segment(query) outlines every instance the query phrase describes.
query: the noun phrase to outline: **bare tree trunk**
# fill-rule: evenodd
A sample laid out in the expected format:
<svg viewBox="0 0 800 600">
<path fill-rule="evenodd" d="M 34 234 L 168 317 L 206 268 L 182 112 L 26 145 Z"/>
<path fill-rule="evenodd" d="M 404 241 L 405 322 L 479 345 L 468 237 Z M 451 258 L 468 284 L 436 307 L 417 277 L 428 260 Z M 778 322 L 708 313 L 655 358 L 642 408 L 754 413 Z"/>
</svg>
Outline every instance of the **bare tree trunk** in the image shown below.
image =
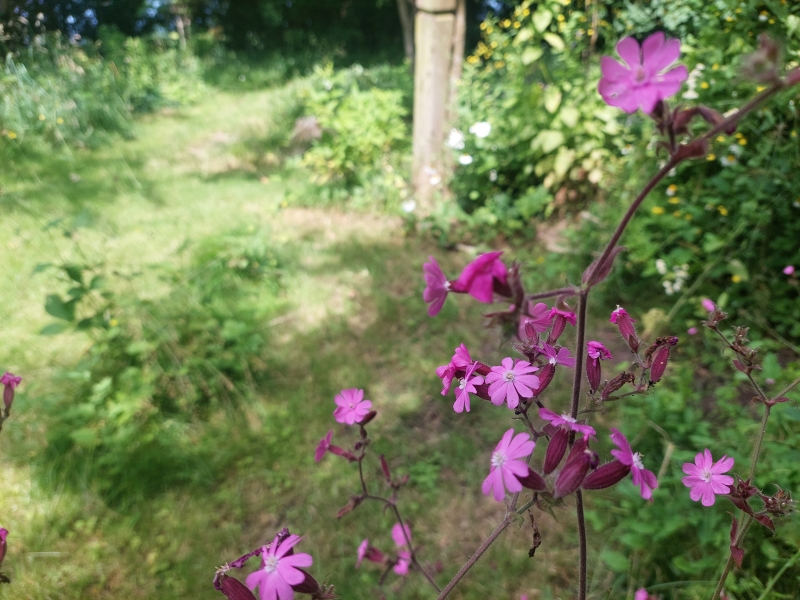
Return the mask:
<svg viewBox="0 0 800 600">
<path fill-rule="evenodd" d="M 186 38 L 184 26 L 184 18 L 182 14 L 176 14 L 175 19 L 175 24 L 177 32 L 179 36 L 180 42 L 180 47 L 182 51 L 186 51 Z"/>
<path fill-rule="evenodd" d="M 413 73 L 414 55 L 414 7 L 410 0 L 397 0 L 398 10 L 402 30 L 405 54 L 412 66 Z"/>
<path fill-rule="evenodd" d="M 463 61 L 465 50 L 466 26 L 466 0 L 457 0 L 455 15 L 455 21 L 452 40 L 452 61 L 450 74 L 449 95 L 447 111 L 448 119 L 446 130 L 453 124 L 456 118 L 458 91 L 458 84 L 461 78 Z"/>
</svg>

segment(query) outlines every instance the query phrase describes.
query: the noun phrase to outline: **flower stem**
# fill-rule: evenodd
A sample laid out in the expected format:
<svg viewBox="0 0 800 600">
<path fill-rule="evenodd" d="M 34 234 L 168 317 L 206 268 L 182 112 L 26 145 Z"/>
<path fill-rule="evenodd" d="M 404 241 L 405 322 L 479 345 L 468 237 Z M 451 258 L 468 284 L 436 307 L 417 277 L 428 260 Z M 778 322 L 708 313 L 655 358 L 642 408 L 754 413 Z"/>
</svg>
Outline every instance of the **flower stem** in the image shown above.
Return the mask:
<svg viewBox="0 0 800 600">
<path fill-rule="evenodd" d="M 579 547 L 579 592 L 578 596 L 579 600 L 585 600 L 587 593 L 587 541 L 583 502 L 581 489 L 575 492 L 576 498 L 576 508 L 580 546 Z"/>
</svg>

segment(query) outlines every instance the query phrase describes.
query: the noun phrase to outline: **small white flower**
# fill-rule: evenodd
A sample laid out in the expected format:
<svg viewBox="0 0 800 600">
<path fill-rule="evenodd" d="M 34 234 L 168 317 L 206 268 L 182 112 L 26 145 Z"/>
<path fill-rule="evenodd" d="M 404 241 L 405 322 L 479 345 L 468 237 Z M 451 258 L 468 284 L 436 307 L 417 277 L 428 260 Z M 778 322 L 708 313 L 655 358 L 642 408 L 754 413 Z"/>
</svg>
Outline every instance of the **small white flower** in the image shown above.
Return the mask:
<svg viewBox="0 0 800 600">
<path fill-rule="evenodd" d="M 441 184 L 441 178 L 438 174 L 436 175 L 432 175 L 429 179 L 429 184 L 432 186 L 437 186 L 440 182 Z"/>
<path fill-rule="evenodd" d="M 451 130 L 446 143 L 451 148 L 457 150 L 462 150 L 465 146 L 465 139 L 463 133 L 457 129 L 453 128 Z"/>
<path fill-rule="evenodd" d="M 690 89 L 683 94 L 682 93 L 682 98 L 686 99 L 691 100 L 699 98 L 699 96 L 697 92 L 693 89 Z"/>
<path fill-rule="evenodd" d="M 473 160 L 472 156 L 468 154 L 461 154 L 458 159 L 459 164 L 460 164 L 465 166 L 470 164 L 474 161 Z"/>
<path fill-rule="evenodd" d="M 664 288 L 667 295 L 672 295 L 674 292 L 673 285 L 671 281 L 664 281 L 662 284 Z"/>
<path fill-rule="evenodd" d="M 489 179 L 491 182 L 495 182 L 497 180 L 498 176 L 497 171 L 493 169 L 489 172 Z"/>
<path fill-rule="evenodd" d="M 485 121 L 481 122 L 478 122 L 469 127 L 469 132 L 479 138 L 485 138 L 491 133 L 492 127 L 490 123 Z"/>
<path fill-rule="evenodd" d="M 660 275 L 665 275 L 667 271 L 667 267 L 666 262 L 662 259 L 658 258 L 655 262 L 655 266 L 657 271 Z"/>
<path fill-rule="evenodd" d="M 726 156 L 722 156 L 719 160 L 720 164 L 725 167 L 729 166 L 734 165 L 737 163 L 736 158 L 734 155 L 730 155 Z"/>
<path fill-rule="evenodd" d="M 741 146 L 737 144 L 731 144 L 728 149 L 730 153 L 734 155 L 735 157 L 739 157 L 742 153 L 742 151 L 743 151 Z"/>
<path fill-rule="evenodd" d="M 412 213 L 416 207 L 416 203 L 412 198 L 401 203 L 401 210 L 406 213 Z"/>
<path fill-rule="evenodd" d="M 764 22 L 768 20 L 768 19 L 767 15 L 761 14 L 757 17 L 759 21 Z"/>
</svg>

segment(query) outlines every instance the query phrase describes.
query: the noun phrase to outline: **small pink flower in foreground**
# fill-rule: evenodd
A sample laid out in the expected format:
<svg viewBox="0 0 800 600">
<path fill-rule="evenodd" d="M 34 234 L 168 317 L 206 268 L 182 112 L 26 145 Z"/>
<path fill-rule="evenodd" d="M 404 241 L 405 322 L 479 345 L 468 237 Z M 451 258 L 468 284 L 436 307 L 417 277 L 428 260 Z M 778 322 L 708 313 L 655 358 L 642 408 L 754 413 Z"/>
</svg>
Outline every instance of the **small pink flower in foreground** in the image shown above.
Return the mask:
<svg viewBox="0 0 800 600">
<path fill-rule="evenodd" d="M 333 414 L 336 421 L 343 424 L 352 425 L 360 420 L 368 414 L 372 406 L 372 402 L 368 400 L 363 400 L 364 392 L 362 389 L 350 388 L 342 390 L 335 398 L 335 401 L 338 406 L 335 410 Z"/>
<path fill-rule="evenodd" d="M 700 301 L 704 309 L 708 312 L 713 312 L 716 310 L 716 306 L 714 302 L 708 298 L 704 298 Z"/>
<path fill-rule="evenodd" d="M 356 568 L 359 568 L 361 564 L 365 557 L 367 550 L 369 547 L 369 539 L 364 539 L 358 548 L 357 553 L 357 557 Z"/>
<path fill-rule="evenodd" d="M 655 475 L 650 471 L 644 468 L 641 454 L 633 452 L 627 439 L 618 429 L 612 428 L 610 437 L 619 450 L 611 450 L 611 454 L 622 464 L 630 467 L 634 486 L 639 486 L 642 498 L 648 500 L 652 499 L 652 490 L 658 488 L 658 483 Z"/>
<path fill-rule="evenodd" d="M 436 261 L 433 256 L 429 256 L 429 262 L 423 265 L 424 277 L 426 283 L 426 287 L 423 293 L 423 298 L 425 302 L 429 304 L 428 311 L 429 316 L 433 317 L 439 313 L 446 299 L 450 286 L 449 282 Z"/>
<path fill-rule="evenodd" d="M 485 382 L 489 384 L 489 392 L 492 403 L 499 406 L 506 400 L 510 409 L 518 407 L 520 397 L 529 398 L 533 396 L 533 390 L 539 387 L 539 378 L 533 374 L 538 368 L 523 360 L 518 360 L 515 366 L 513 358 L 507 357 L 502 360 L 502 366 L 492 367 L 490 373 L 486 375 Z"/>
<path fill-rule="evenodd" d="M 686 67 L 682 65 L 666 71 L 680 56 L 680 41 L 676 39 L 666 39 L 663 32 L 658 32 L 649 36 L 640 47 L 639 43 L 631 37 L 624 38 L 616 46 L 617 52 L 626 64 L 621 64 L 609 56 L 602 57 L 601 62 L 602 77 L 598 85 L 598 91 L 607 104 L 618 107 L 628 113 L 634 113 L 640 106 L 645 114 L 650 114 L 658 102 L 671 96 L 679 91 L 682 83 L 689 76 Z"/>
<path fill-rule="evenodd" d="M 530 456 L 535 447 L 535 443 L 530 438 L 529 433 L 519 433 L 512 439 L 514 432 L 513 427 L 505 433 L 496 447 L 491 459 L 491 468 L 489 474 L 482 484 L 482 492 L 486 495 L 492 493 L 496 501 L 503 501 L 506 489 L 512 493 L 520 492 L 523 488 L 516 476 L 524 477 L 530 472 L 526 461 L 520 459 Z"/>
<path fill-rule="evenodd" d="M 546 408 L 539 408 L 539 417 L 549 422 L 556 427 L 563 425 L 567 429 L 580 433 L 588 437 L 592 437 L 596 435 L 595 431 L 591 426 L 577 423 L 577 420 L 566 414 L 559 415 Z"/>
<path fill-rule="evenodd" d="M 291 586 L 302 583 L 306 575 L 296 567 L 307 567 L 313 564 L 313 558 L 307 553 L 286 554 L 303 538 L 296 535 L 291 535 L 281 542 L 277 536 L 269 548 L 264 548 L 261 555 L 262 563 L 258 571 L 250 574 L 246 579 L 246 585 L 252 592 L 258 586 L 261 600 L 291 600 L 295 597 Z"/>
<path fill-rule="evenodd" d="M 453 406 L 455 412 L 460 413 L 464 411 L 470 412 L 470 403 L 469 394 L 477 392 L 475 385 L 480 385 L 484 383 L 484 377 L 480 375 L 472 376 L 477 364 L 477 362 L 469 367 L 464 378 L 461 379 L 455 392 L 456 400 Z"/>
<path fill-rule="evenodd" d="M 691 335 L 695 335 L 698 333 L 698 329 L 695 327 L 690 327 L 687 331 L 688 334 Z"/>
<path fill-rule="evenodd" d="M 681 480 L 685 486 L 690 488 L 690 498 L 694 501 L 701 500 L 702 506 L 712 506 L 715 502 L 715 494 L 726 495 L 730 493 L 730 485 L 734 483 L 734 479 L 724 474 L 734 466 L 734 459 L 725 455 L 714 464 L 710 450 L 706 449 L 696 455 L 694 463 L 685 463 L 681 469 L 688 475 Z"/>
<path fill-rule="evenodd" d="M 507 269 L 500 259 L 501 251 L 496 251 L 482 255 L 467 265 L 456 281 L 452 282 L 450 289 L 455 292 L 468 293 L 481 302 L 492 303 L 495 280 L 502 286 L 507 286 Z"/>
<path fill-rule="evenodd" d="M 575 368 L 575 358 L 570 356 L 569 348 L 561 347 L 557 352 L 554 347 L 547 344 L 544 344 L 542 348 L 543 352 L 548 358 L 548 363 L 552 365 L 560 365 L 571 368 Z"/>
<path fill-rule="evenodd" d="M 316 449 L 315 454 L 315 462 L 320 462 L 323 457 L 330 447 L 332 438 L 333 430 L 329 430 L 326 436 L 321 439 Z"/>
<path fill-rule="evenodd" d="M 791 275 L 795 272 L 795 268 L 793 265 L 789 265 L 784 268 L 782 272 L 786 275 Z"/>
</svg>

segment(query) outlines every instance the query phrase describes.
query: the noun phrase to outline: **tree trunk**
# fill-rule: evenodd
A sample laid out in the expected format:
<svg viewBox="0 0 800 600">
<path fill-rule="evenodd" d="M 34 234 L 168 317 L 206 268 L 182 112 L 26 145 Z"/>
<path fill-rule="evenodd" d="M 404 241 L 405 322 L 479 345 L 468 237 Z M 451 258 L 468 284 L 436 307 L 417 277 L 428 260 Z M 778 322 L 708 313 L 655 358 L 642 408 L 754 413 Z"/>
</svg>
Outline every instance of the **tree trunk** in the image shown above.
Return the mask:
<svg viewBox="0 0 800 600">
<path fill-rule="evenodd" d="M 406 57 L 409 61 L 413 72 L 414 56 L 414 8 L 409 0 L 397 0 L 398 9 L 401 25 L 403 37 L 404 49 Z"/>
<path fill-rule="evenodd" d="M 458 84 L 461 78 L 464 54 L 465 50 L 466 26 L 466 0 L 457 0 L 455 19 L 452 42 L 452 59 L 450 76 L 447 129 L 456 121 Z"/>
</svg>

